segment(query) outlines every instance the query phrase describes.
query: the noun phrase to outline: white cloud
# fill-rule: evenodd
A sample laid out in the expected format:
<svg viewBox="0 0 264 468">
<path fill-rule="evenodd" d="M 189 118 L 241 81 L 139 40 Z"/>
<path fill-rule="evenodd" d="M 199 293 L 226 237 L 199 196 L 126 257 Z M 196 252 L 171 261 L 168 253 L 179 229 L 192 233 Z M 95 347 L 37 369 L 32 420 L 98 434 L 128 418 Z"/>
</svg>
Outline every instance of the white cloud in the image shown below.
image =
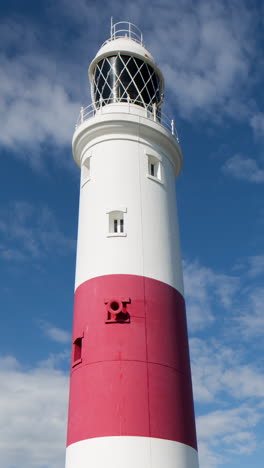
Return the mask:
<svg viewBox="0 0 264 468">
<path fill-rule="evenodd" d="M 13 356 L 9 356 L 0 358 L 0 404 L 2 435 L 0 446 L 0 466 L 11 468 L 19 464 L 19 468 L 63 468 L 64 464 L 66 426 L 67 422 L 68 375 L 57 368 L 58 362 L 66 356 L 62 355 L 53 355 L 33 368 L 24 368 Z M 256 447 L 257 435 L 255 428 L 263 416 L 263 411 L 258 405 L 252 406 L 242 401 L 241 406 L 235 405 L 233 409 L 225 408 L 227 401 L 221 403 L 222 409 L 212 411 L 197 417 L 197 426 L 200 462 L 203 468 L 216 468 L 225 461 L 227 467 L 230 454 L 243 455 L 251 454 Z M 213 378 L 218 378 L 213 372 L 213 359 L 221 357 L 222 361 L 222 367 L 219 372 L 237 363 L 236 349 L 233 351 L 219 344 L 215 344 L 214 349 L 200 340 L 193 343 L 196 356 L 201 359 L 200 364 L 204 369 L 211 368 L 211 380 L 204 381 L 203 385 L 211 390 L 213 385 Z M 238 379 L 242 369 L 238 367 L 236 375 L 230 376 L 233 380 L 234 386 L 241 387 L 248 379 L 248 385 L 254 385 L 257 376 L 253 373 L 245 375 Z M 242 392 L 252 396 L 254 392 Z M 259 390 L 264 388 L 259 382 Z M 215 405 L 220 406 L 216 398 Z"/>
<path fill-rule="evenodd" d="M 250 124 L 254 131 L 257 137 L 258 136 L 263 136 L 264 134 L 264 113 L 259 112 L 251 117 L 250 120 Z"/>
<path fill-rule="evenodd" d="M 198 409 L 206 408 L 207 413 L 197 418 L 200 465 L 204 468 L 216 468 L 223 465 L 230 466 L 232 457 L 252 455 L 259 444 L 258 437 L 259 430 L 257 425 L 264 417 L 262 401 L 264 396 L 264 374 L 258 359 L 251 357 L 251 340 L 254 339 L 254 348 L 258 344 L 257 337 L 263 335 L 264 324 L 263 315 L 264 292 L 263 288 L 249 285 L 248 281 L 250 277 L 254 279 L 263 272 L 261 255 L 247 259 L 248 270 L 239 278 L 221 274 L 196 262 L 186 262 L 184 267 L 186 284 L 187 314 L 190 310 L 190 323 L 192 332 L 203 329 L 203 337 L 206 326 L 218 318 L 214 328 L 217 338 L 190 338 L 190 344 L 194 398 Z M 220 309 L 222 320 L 216 315 Z M 212 411 L 207 410 L 211 407 Z"/>
<path fill-rule="evenodd" d="M 218 436 L 227 435 L 243 428 L 255 425 L 258 419 L 254 411 L 248 408 L 234 408 L 236 409 L 218 410 L 198 417 L 197 424 L 200 439 L 214 439 Z"/>
<path fill-rule="evenodd" d="M 164 2 L 157 1 L 150 3 L 146 0 L 131 2 L 127 1 L 109 0 L 105 3 L 104 12 L 99 11 L 94 4 L 92 5 L 85 0 L 76 0 L 74 7 L 70 0 L 59 0 L 60 7 L 70 19 L 74 18 L 77 24 L 86 24 L 103 22 L 106 26 L 110 26 L 109 18 L 113 14 L 115 23 L 120 20 L 120 11 L 126 11 L 126 18 L 142 27 L 146 45 L 157 59 L 165 75 L 166 84 L 175 98 L 180 110 L 185 116 L 195 110 L 215 112 L 215 106 L 223 105 L 221 112 L 230 112 L 229 100 L 234 94 L 239 102 L 241 98 L 239 92 L 240 86 L 244 86 L 244 96 L 251 61 L 255 55 L 254 42 L 256 31 L 254 22 L 255 18 L 255 11 L 242 1 L 229 3 L 213 2 L 209 0 L 200 0 L 198 9 L 191 0 L 179 0 L 175 2 L 168 0 Z M 104 40 L 110 35 L 107 27 L 105 31 Z M 142 9 L 146 13 L 142 18 Z"/>
<path fill-rule="evenodd" d="M 126 11 L 126 17 L 142 26 L 147 45 L 160 64 L 166 80 L 166 88 L 169 92 L 168 107 L 177 107 L 178 114 L 186 118 L 193 118 L 193 112 L 218 120 L 227 114 L 235 118 L 249 118 L 249 105 L 247 101 L 247 91 L 249 71 L 255 53 L 254 40 L 256 32 L 254 27 L 255 11 L 248 8 L 246 2 L 233 2 L 225 5 L 220 2 L 213 3 L 208 0 L 201 0 L 197 9 L 191 0 L 162 3 L 158 1 L 150 4 L 147 0 L 133 2 L 113 0 L 106 1 L 103 11 L 96 5 L 83 0 L 78 0 L 73 4 L 68 0 L 60 0 L 56 4 L 49 2 L 47 11 L 50 16 L 64 16 L 66 29 L 69 19 L 71 34 L 74 27 L 75 33 L 65 53 L 65 29 L 61 32 L 50 23 L 48 32 L 50 36 L 53 48 L 49 50 L 41 38 L 48 33 L 23 20 L 6 22 L 1 25 L 1 41 L 6 44 L 5 53 L 0 54 L 0 102 L 2 111 L 0 144 L 18 152 L 34 166 L 42 164 L 37 155 L 21 149 L 40 148 L 43 144 L 60 145 L 69 144 L 80 105 L 78 101 L 86 98 L 80 91 L 79 75 L 83 74 L 82 82 L 86 82 L 86 72 L 83 64 L 87 54 L 87 44 L 89 44 L 89 53 L 93 54 L 109 36 L 110 16 L 114 15 L 116 21 L 120 20 L 120 11 Z M 261 113 L 250 119 L 253 127 L 260 128 Z M 89 86 L 87 82 L 86 89 L 88 102 Z M 142 19 L 142 9 L 146 13 Z M 94 25 L 98 25 L 96 33 Z M 106 25 L 103 31 L 102 24 Z"/>
<path fill-rule="evenodd" d="M 199 7 L 195 8 L 192 2 L 179 2 L 174 10 L 171 3 L 169 8 L 162 13 L 160 8 L 160 21 L 155 23 L 151 41 L 154 53 L 160 60 L 162 69 L 165 75 L 167 86 L 176 100 L 180 113 L 185 117 L 190 117 L 195 110 L 201 112 L 199 118 L 210 113 L 215 120 L 226 114 L 230 114 L 237 119 L 247 115 L 248 111 L 243 104 L 243 96 L 245 97 L 251 60 L 254 55 L 254 34 L 253 23 L 254 13 L 248 11 L 245 2 L 224 4 L 220 2 L 215 3 L 205 0 L 198 3 Z M 243 94 L 238 92 L 244 86 Z M 239 105 L 240 113 L 236 112 Z"/>
<path fill-rule="evenodd" d="M 248 431 L 244 431 L 242 432 L 237 432 L 234 434 L 226 436 L 223 440 L 228 444 L 230 445 L 230 447 L 229 451 L 234 453 L 245 454 L 250 454 L 255 450 L 257 443 L 256 445 L 256 440 L 253 433 L 247 432 Z"/>
<path fill-rule="evenodd" d="M 218 350 L 218 352 L 203 341 L 197 338 L 190 338 L 190 351 L 192 363 L 192 376 L 194 391 L 194 397 L 197 402 L 212 402 L 221 388 L 221 384 L 220 380 L 223 367 L 222 360 L 219 358 L 220 354 Z"/>
<path fill-rule="evenodd" d="M 225 461 L 225 456 L 224 458 L 223 452 L 218 453 L 214 450 L 210 448 L 209 444 L 205 443 L 207 441 L 199 440 L 198 452 L 199 456 L 199 466 L 202 468 L 217 468 L 222 465 Z"/>
<path fill-rule="evenodd" d="M 1 128 L 0 145 L 12 150 L 21 157 L 29 161 L 31 165 L 37 167 L 41 164 L 39 152 L 43 143 L 47 145 L 70 145 L 75 122 L 79 111 L 79 104 L 73 97 L 68 85 L 68 80 L 63 77 L 60 68 L 64 69 L 65 65 L 56 63 L 55 58 L 50 51 L 44 51 L 39 42 L 40 32 L 36 32 L 35 27 L 31 24 L 27 24 L 21 19 L 21 23 L 9 21 L 0 24 L 0 37 L 5 46 L 5 52 L 0 53 L 0 84 Z"/>
<path fill-rule="evenodd" d="M 210 268 L 201 265 L 197 262 L 184 262 L 183 264 L 185 292 L 188 322 L 191 331 L 193 331 L 208 327 L 214 321 L 215 317 L 213 304 L 217 303 L 226 309 L 230 306 L 235 295 L 239 287 L 239 279 L 236 277 L 222 274 L 216 272 Z"/>
<path fill-rule="evenodd" d="M 244 365 L 239 365 L 235 367 L 231 368 L 224 368 L 222 378 L 222 388 L 229 392 L 232 396 L 239 399 L 252 398 L 259 398 L 263 399 L 264 395 L 264 374 L 257 370 L 251 365 L 246 364 Z"/>
<path fill-rule="evenodd" d="M 185 262 L 184 266 L 187 306 L 187 315 L 190 311 L 189 322 L 192 331 L 205 330 L 207 325 L 218 319 L 215 334 L 219 339 L 206 338 L 202 339 L 196 337 L 190 338 L 190 348 L 194 397 L 198 409 L 206 408 L 207 413 L 197 418 L 197 427 L 200 464 L 203 468 L 216 468 L 223 465 L 230 466 L 230 460 L 235 456 L 252 455 L 259 443 L 257 425 L 264 417 L 263 409 L 261 405 L 264 395 L 264 373 L 257 360 L 250 362 L 249 354 L 250 346 L 244 348 L 243 340 L 246 336 L 255 337 L 259 333 L 263 333 L 263 324 L 262 314 L 264 299 L 262 288 L 256 289 L 244 288 L 244 281 L 248 278 L 248 274 L 260 274 L 261 261 L 252 257 L 251 266 L 241 278 L 221 274 L 196 262 Z M 246 303 L 247 314 L 241 313 Z M 221 310 L 222 320 L 216 315 Z M 237 319 L 240 327 L 235 327 Z M 212 411 L 207 410 L 211 407 Z"/>
<path fill-rule="evenodd" d="M 264 333 L 264 316 L 263 312 L 264 296 L 264 288 L 260 287 L 255 287 L 249 292 L 246 304 L 242 307 L 242 313 L 237 317 L 237 321 L 239 328 L 243 334 L 245 336 L 249 338 L 256 337 L 262 337 Z"/>
<path fill-rule="evenodd" d="M 42 321 L 41 320 L 40 325 L 40 326 L 46 336 L 53 341 L 54 341 L 60 344 L 66 344 L 70 342 L 71 340 L 71 334 L 67 331 L 58 327 L 56 327 L 48 322 Z"/>
<path fill-rule="evenodd" d="M 264 183 L 264 169 L 261 168 L 256 160 L 252 158 L 248 158 L 237 154 L 228 159 L 225 163 L 222 169 L 225 174 L 230 175 L 237 179 L 244 180 L 248 182 L 257 183 Z"/>
<path fill-rule="evenodd" d="M 258 400 L 264 398 L 264 373 L 258 367 L 258 362 L 252 363 L 248 362 L 248 358 L 243 355 L 238 345 L 233 347 L 227 346 L 220 342 L 215 340 L 206 341 L 193 337 L 190 341 L 190 346 L 192 361 L 192 373 L 195 401 L 203 403 L 211 403 L 217 401 L 224 401 L 225 398 L 242 401 L 253 398 Z"/>
<path fill-rule="evenodd" d="M 27 202 L 22 201 L 18 201 L 9 204 L 7 207 L 1 210 L 0 233 L 2 237 L 2 241 L 0 245 L 0 255 L 4 260 L 17 261 L 21 261 L 44 258 L 49 253 L 62 255 L 66 255 L 75 248 L 75 241 L 67 237 L 60 229 L 53 213 L 47 206 L 36 206 Z"/>
<path fill-rule="evenodd" d="M 254 434 L 254 429 L 257 423 L 260 421 L 261 417 L 256 408 L 242 405 L 236 408 L 213 411 L 197 418 L 197 428 L 199 436 L 199 446 L 201 446 L 200 458 L 203 460 L 202 466 L 210 468 L 216 467 L 223 463 L 225 459 L 227 460 L 230 452 L 237 454 L 249 454 L 253 452 L 256 446 L 256 440 Z M 208 459 L 208 453 L 212 460 Z"/>
<path fill-rule="evenodd" d="M 255 255 L 257 256 L 253 256 L 249 257 L 248 261 L 249 265 L 248 275 L 253 278 L 254 278 L 264 273 L 264 255 Z"/>
<path fill-rule="evenodd" d="M 68 376 L 54 367 L 41 365 L 31 369 L 25 369 L 11 356 L 0 358 L 0 402 L 1 424 L 0 459 L 0 466 L 7 468 L 17 467 L 22 468 L 63 468 L 65 455 L 65 442 L 67 418 L 68 384 Z"/>
<path fill-rule="evenodd" d="M 264 317 L 263 313 L 264 295 L 263 281 L 264 267 L 264 255 L 258 255 L 250 256 L 240 260 L 238 264 L 234 266 L 234 271 L 240 272 L 240 286 L 229 314 L 230 331 L 234 336 L 238 336 L 242 339 L 247 342 L 247 347 L 250 340 L 254 339 L 254 347 L 260 348 L 262 344 L 262 340 L 261 339 L 264 333 Z"/>
<path fill-rule="evenodd" d="M 0 465 L 6 468 L 11 468 L 18 465 L 19 459 L 19 468 L 60 468 L 64 467 L 65 436 L 67 421 L 68 377 L 54 365 L 54 356 L 32 369 L 24 369 L 14 357 L 10 356 L 0 359 L 0 399 L 1 425 L 6 428 L 2 433 L 0 456 Z M 254 450 L 256 442 L 254 434 L 254 428 L 261 418 L 261 412 L 247 405 L 242 405 L 236 408 L 213 411 L 197 418 L 200 460 L 202 468 L 216 468 L 227 458 L 230 452 L 237 454 L 249 454 Z"/>
</svg>

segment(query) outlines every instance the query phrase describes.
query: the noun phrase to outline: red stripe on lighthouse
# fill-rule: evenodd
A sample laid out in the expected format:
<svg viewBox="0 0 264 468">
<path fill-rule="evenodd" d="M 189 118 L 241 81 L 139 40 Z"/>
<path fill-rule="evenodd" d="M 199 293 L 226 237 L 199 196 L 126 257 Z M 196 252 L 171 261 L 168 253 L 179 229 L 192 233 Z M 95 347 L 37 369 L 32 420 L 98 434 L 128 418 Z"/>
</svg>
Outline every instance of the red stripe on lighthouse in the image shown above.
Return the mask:
<svg viewBox="0 0 264 468">
<path fill-rule="evenodd" d="M 82 284 L 76 291 L 74 317 L 73 341 L 81 346 L 77 350 L 78 362 L 74 360 L 74 349 L 71 381 L 68 428 L 68 445 L 84 439 L 108 436 L 136 436 L 153 437 L 181 442 L 197 449 L 195 427 L 184 299 L 179 292 L 167 284 L 148 278 L 129 275 L 110 275 L 92 279 Z M 113 320 L 109 322 L 109 297 L 124 305 L 124 315 L 121 322 Z"/>
</svg>

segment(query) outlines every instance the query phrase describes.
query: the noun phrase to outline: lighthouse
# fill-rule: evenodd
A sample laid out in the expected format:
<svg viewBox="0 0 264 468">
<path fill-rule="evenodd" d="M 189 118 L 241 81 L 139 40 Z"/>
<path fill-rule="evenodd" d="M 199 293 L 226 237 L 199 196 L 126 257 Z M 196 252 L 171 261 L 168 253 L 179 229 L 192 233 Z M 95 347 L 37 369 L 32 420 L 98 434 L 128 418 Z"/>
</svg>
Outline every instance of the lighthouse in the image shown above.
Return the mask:
<svg viewBox="0 0 264 468">
<path fill-rule="evenodd" d="M 88 72 L 91 86 L 92 104 L 82 110 L 73 137 L 73 157 L 81 172 L 73 330 L 66 460 L 66 468 L 198 468 L 198 460 L 193 401 L 177 214 L 175 182 L 182 168 L 182 155 L 173 122 L 163 116 L 164 79 L 150 52 L 144 47 L 142 34 L 136 26 L 128 22 L 112 23 L 110 37 L 102 46 L 91 63 Z"/>
</svg>

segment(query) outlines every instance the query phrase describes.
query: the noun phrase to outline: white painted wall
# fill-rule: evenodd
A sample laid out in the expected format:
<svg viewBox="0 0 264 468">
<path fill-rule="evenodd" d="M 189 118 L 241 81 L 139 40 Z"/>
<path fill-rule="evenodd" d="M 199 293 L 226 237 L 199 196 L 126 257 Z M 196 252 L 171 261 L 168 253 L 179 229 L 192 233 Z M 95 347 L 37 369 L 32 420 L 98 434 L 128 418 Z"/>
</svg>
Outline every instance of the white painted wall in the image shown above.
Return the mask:
<svg viewBox="0 0 264 468">
<path fill-rule="evenodd" d="M 108 437 L 96 438 L 80 441 L 67 447 L 66 454 L 66 468 L 139 468 L 198 468 L 198 453 L 193 448 L 181 443 L 162 439 L 143 437 L 135 437 L 123 436 L 121 437 Z"/>
<path fill-rule="evenodd" d="M 73 144 L 76 160 L 81 160 L 83 165 L 86 158 L 90 158 L 89 180 L 81 187 L 79 217 L 76 275 L 76 288 L 85 281 L 91 278 L 103 275 L 118 274 L 142 275 L 165 282 L 183 292 L 175 187 L 175 172 L 179 171 L 176 154 L 180 153 L 177 143 L 165 129 L 151 121 L 144 119 L 144 126 L 137 122 L 134 115 L 127 115 L 125 120 L 115 113 L 115 119 L 109 114 L 96 117 L 85 123 L 86 126 L 75 133 Z M 124 216 L 126 236 L 118 236 L 108 237 L 108 212 L 112 210 L 125 211 Z M 152 155 L 161 161 L 162 183 L 148 177 L 148 155 Z M 104 126 L 100 132 L 100 124 Z"/>
</svg>

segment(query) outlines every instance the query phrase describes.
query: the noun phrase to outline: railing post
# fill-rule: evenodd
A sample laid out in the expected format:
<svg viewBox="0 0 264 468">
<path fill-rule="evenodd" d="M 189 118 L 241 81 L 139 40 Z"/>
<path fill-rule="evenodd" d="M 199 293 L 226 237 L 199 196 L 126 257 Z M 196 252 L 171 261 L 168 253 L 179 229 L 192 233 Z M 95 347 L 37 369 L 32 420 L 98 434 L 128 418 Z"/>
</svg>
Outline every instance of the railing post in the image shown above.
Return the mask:
<svg viewBox="0 0 264 468">
<path fill-rule="evenodd" d="M 111 41 L 113 38 L 113 30 L 112 32 L 113 28 L 113 16 L 111 16 L 111 29 L 110 33 Z"/>
<path fill-rule="evenodd" d="M 101 96 L 99 101 L 100 103 L 100 113 L 102 113 L 102 97 Z"/>
<path fill-rule="evenodd" d="M 81 123 L 83 123 L 84 119 L 84 107 L 82 106 L 80 111 Z"/>
<path fill-rule="evenodd" d="M 130 96 L 127 92 L 127 96 L 128 108 L 129 114 L 130 112 Z"/>
<path fill-rule="evenodd" d="M 175 129 L 174 120 L 171 120 L 171 132 L 173 136 L 175 133 Z"/>
<path fill-rule="evenodd" d="M 156 117 L 157 107 L 155 102 L 153 105 L 153 119 L 155 123 L 156 121 Z"/>
</svg>

